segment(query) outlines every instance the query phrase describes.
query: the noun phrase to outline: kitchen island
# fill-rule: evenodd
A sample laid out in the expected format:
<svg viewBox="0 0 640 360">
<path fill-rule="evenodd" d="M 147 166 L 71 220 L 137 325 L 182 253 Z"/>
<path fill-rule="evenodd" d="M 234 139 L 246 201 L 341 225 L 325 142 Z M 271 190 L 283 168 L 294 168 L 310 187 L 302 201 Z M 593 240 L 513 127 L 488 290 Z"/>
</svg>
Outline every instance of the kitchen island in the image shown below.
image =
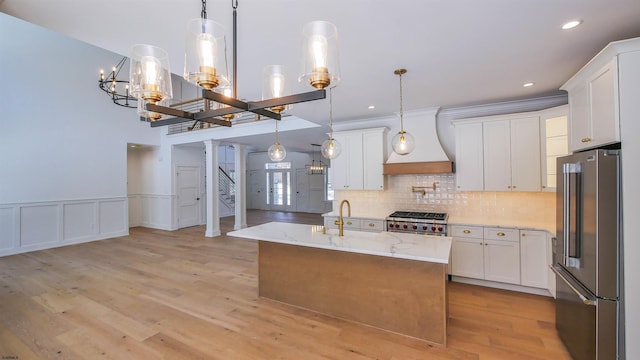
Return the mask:
<svg viewBox="0 0 640 360">
<path fill-rule="evenodd" d="M 341 238 L 335 230 L 325 230 L 323 226 L 273 222 L 231 232 L 226 235 L 259 240 L 259 292 L 260 296 L 332 316 L 357 322 L 420 339 L 433 344 L 446 345 L 447 304 L 447 267 L 451 245 L 451 237 L 432 236 L 385 232 L 375 233 L 345 230 Z"/>
</svg>

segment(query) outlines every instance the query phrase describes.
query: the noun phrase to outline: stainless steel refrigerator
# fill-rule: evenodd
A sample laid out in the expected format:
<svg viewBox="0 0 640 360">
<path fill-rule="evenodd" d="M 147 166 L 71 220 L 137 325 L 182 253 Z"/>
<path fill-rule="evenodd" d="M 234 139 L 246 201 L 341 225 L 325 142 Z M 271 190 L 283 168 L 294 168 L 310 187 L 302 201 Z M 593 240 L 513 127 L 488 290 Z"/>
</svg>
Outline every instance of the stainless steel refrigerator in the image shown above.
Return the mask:
<svg viewBox="0 0 640 360">
<path fill-rule="evenodd" d="M 584 360 L 588 359 L 609 360 L 624 358 L 622 264 L 620 173 L 620 150 L 596 149 L 559 158 L 557 163 L 558 187 L 556 203 L 557 231 L 554 245 L 552 270 L 556 273 L 556 327 L 562 340 L 575 360 Z"/>
</svg>

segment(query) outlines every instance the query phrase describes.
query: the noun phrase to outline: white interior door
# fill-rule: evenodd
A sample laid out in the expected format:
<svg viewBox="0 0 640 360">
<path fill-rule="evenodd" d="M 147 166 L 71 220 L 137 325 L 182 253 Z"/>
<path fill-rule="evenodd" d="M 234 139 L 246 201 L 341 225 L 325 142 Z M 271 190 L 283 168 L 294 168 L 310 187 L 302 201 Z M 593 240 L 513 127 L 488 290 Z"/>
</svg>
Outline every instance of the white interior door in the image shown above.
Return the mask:
<svg viewBox="0 0 640 360">
<path fill-rule="evenodd" d="M 310 175 L 308 175 L 306 169 L 296 169 L 296 193 L 295 195 L 296 211 L 305 212 L 309 212 L 311 207 L 310 200 L 310 194 L 309 190 L 310 186 Z"/>
<path fill-rule="evenodd" d="M 267 195 L 265 177 L 265 170 L 252 170 L 249 171 L 247 191 L 248 194 L 247 205 L 248 208 L 253 209 L 268 210 L 267 201 Z"/>
<path fill-rule="evenodd" d="M 199 225 L 200 223 L 200 193 L 200 168 L 192 166 L 177 166 L 177 185 L 178 223 L 178 227 L 181 228 Z"/>
</svg>

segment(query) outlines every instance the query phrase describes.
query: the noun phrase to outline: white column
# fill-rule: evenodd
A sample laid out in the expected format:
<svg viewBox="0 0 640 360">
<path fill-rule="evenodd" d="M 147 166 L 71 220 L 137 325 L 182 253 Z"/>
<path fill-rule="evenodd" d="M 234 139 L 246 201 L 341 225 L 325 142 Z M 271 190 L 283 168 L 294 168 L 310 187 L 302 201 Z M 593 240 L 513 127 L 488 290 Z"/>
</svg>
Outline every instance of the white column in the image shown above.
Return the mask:
<svg viewBox="0 0 640 360">
<path fill-rule="evenodd" d="M 235 219 L 234 230 L 238 230 L 247 227 L 246 216 L 246 179 L 247 175 L 246 170 L 246 145 L 238 144 L 233 144 L 235 153 L 234 155 L 236 180 L 235 209 Z"/>
<path fill-rule="evenodd" d="M 206 152 L 206 162 L 205 166 L 206 176 L 206 227 L 205 236 L 210 237 L 221 236 L 219 213 L 219 185 L 218 170 L 219 166 L 218 153 L 218 143 L 211 140 L 206 140 L 204 141 Z"/>
</svg>

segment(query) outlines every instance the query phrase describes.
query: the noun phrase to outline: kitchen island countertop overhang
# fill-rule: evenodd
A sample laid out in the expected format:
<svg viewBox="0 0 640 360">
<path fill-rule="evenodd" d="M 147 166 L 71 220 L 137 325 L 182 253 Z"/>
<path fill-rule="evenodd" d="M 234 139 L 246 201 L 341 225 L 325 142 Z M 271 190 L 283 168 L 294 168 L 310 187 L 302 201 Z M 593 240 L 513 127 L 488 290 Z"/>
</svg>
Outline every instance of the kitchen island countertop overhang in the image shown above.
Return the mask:
<svg viewBox="0 0 640 360">
<path fill-rule="evenodd" d="M 344 230 L 344 236 L 340 237 L 335 230 L 326 230 L 321 226 L 273 222 L 226 233 L 230 236 L 258 240 L 258 296 L 331 316 L 356 322 L 419 339 L 435 345 L 446 346 L 446 333 L 448 312 L 447 297 L 447 267 L 451 245 L 451 237 L 382 232 L 376 233 Z"/>
<path fill-rule="evenodd" d="M 336 230 L 324 230 L 322 225 L 311 225 L 275 222 L 259 225 L 226 233 L 231 236 L 263 241 L 341 251 L 429 262 L 448 264 L 451 248 L 451 237 L 385 232 L 344 231 L 344 236 L 340 237 Z"/>
</svg>

